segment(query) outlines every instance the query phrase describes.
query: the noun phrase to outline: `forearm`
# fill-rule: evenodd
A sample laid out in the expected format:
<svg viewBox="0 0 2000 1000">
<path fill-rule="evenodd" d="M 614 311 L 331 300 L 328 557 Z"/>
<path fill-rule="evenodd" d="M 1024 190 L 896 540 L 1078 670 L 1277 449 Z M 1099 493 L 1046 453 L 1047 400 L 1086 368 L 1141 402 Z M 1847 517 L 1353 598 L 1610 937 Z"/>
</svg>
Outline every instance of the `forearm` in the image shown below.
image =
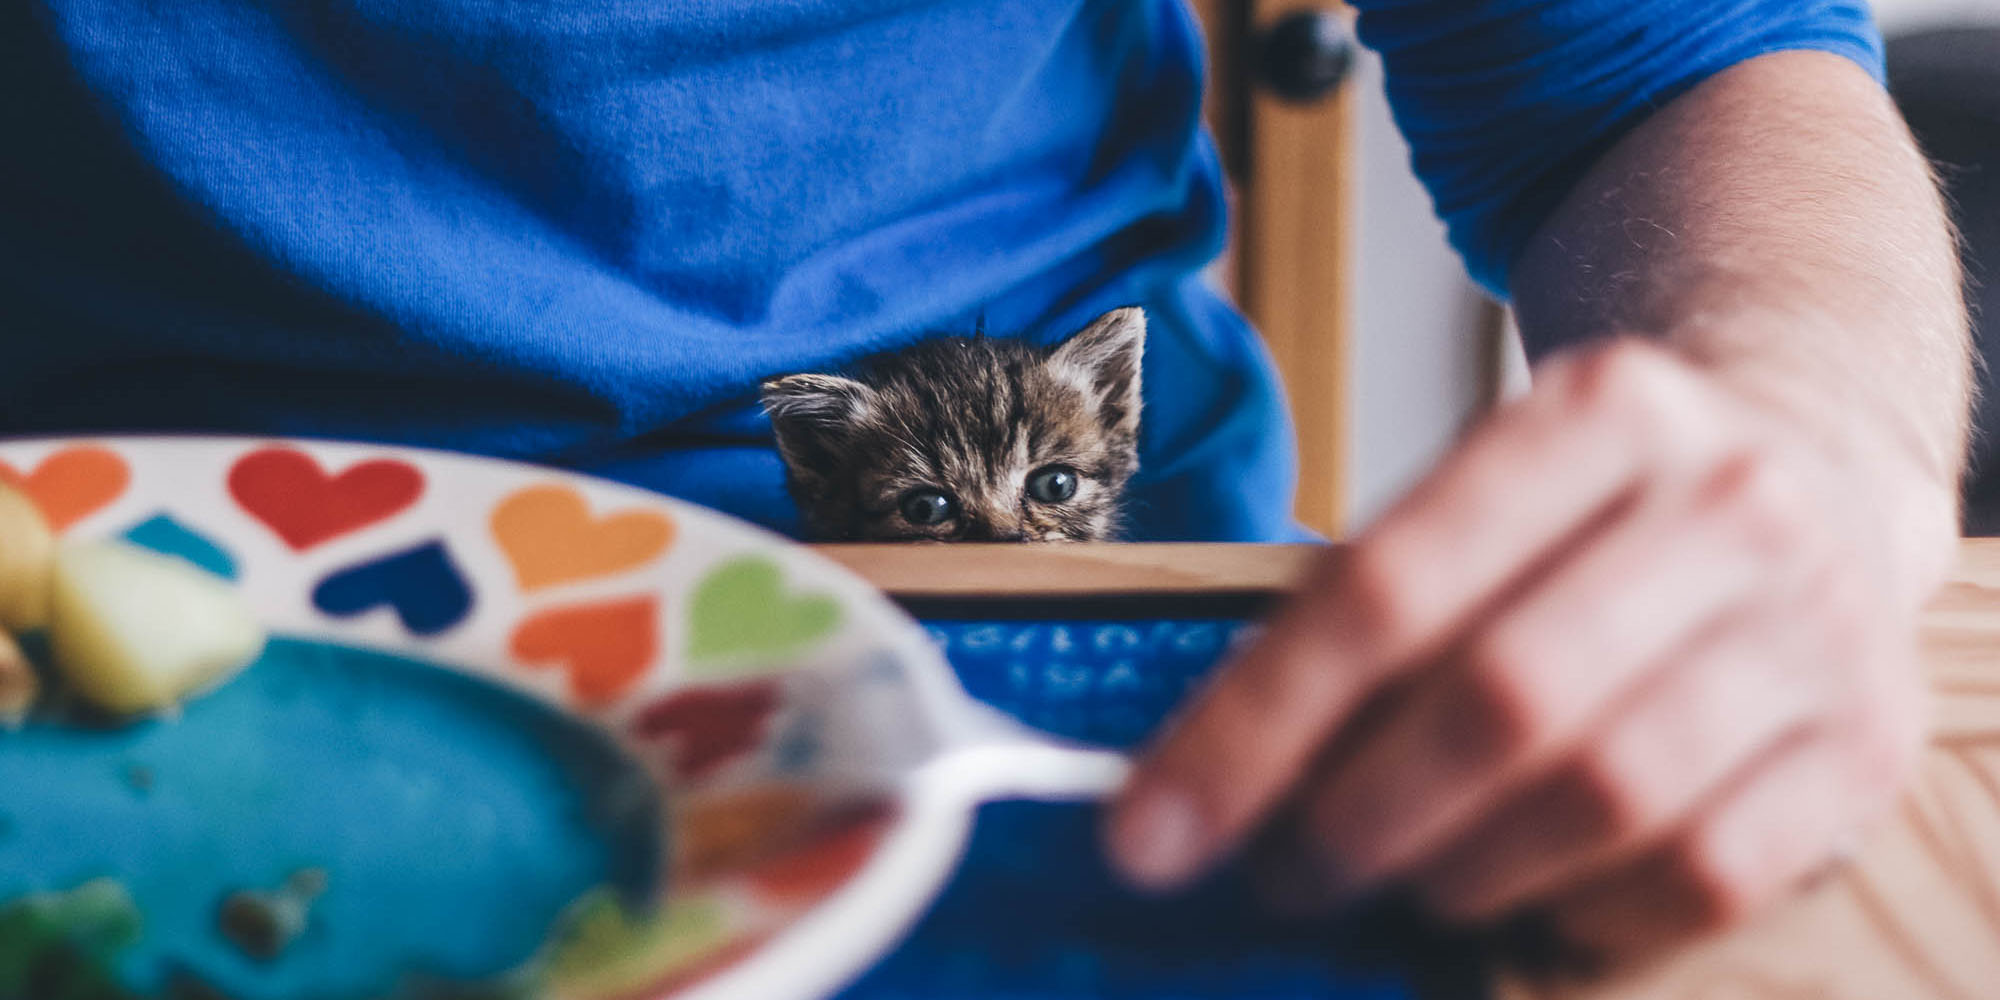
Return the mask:
<svg viewBox="0 0 2000 1000">
<path fill-rule="evenodd" d="M 1548 360 L 1527 396 L 1495 410 L 1398 502 L 1325 562 L 1253 647 L 1206 689 L 1141 765 L 1112 813 L 1111 837 L 1125 870 L 1144 885 L 1176 886 L 1255 834 L 1288 901 L 1347 900 L 1400 883 L 1443 916 L 1487 924 L 1526 912 L 1573 944 L 1615 962 L 1748 916 L 1820 870 L 1861 827 L 1893 806 L 1921 757 L 1927 725 L 1914 622 L 1954 548 L 1954 497 L 1968 391 L 1966 324 L 1948 228 L 1926 167 L 1874 81 L 1841 56 L 1789 55 L 1757 58 L 1700 85 L 1641 124 L 1595 166 L 1519 258 L 1494 239 L 1487 263 L 1510 259 L 1525 332 L 1543 350 L 1613 335 Z M 1533 191 L 1499 206 L 1501 221 L 1533 206 Z M 1617 15 L 1646 5 L 1597 5 Z"/>
<path fill-rule="evenodd" d="M 1608 152 L 1539 231 L 1513 270 L 1512 287 L 1525 335 L 1537 353 L 1609 332 L 1657 334 L 1700 365 L 1795 408 L 1842 449 L 1866 439 L 1870 453 L 1899 452 L 1931 487 L 1954 493 L 1964 451 L 1970 383 L 1967 319 L 1950 225 L 1928 169 L 1888 98 L 1860 68 L 1836 55 L 1791 51 L 1753 59 L 1708 81 L 1653 116 Z"/>
</svg>

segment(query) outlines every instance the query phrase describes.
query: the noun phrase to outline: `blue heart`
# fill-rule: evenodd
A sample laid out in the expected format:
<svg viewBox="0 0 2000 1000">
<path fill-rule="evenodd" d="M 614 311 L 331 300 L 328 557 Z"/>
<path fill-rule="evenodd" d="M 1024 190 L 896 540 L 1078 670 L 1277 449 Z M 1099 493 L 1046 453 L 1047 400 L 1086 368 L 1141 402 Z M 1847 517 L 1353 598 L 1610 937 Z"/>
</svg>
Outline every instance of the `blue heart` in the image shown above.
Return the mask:
<svg viewBox="0 0 2000 1000">
<path fill-rule="evenodd" d="M 384 605 L 392 606 L 406 628 L 415 635 L 430 635 L 444 631 L 464 619 L 472 606 L 473 594 L 441 542 L 434 541 L 381 559 L 338 572 L 322 580 L 313 590 L 313 604 L 329 616 L 350 617 Z"/>
<path fill-rule="evenodd" d="M 229 580 L 237 579 L 237 566 L 232 556 L 217 544 L 162 512 L 130 529 L 123 536 L 131 543 L 164 554 L 181 558 L 208 572 Z"/>
<path fill-rule="evenodd" d="M 776 768 L 783 774 L 800 774 L 809 770 L 823 755 L 823 740 L 821 732 L 821 720 L 809 710 L 802 715 L 779 740 L 774 748 Z"/>
</svg>

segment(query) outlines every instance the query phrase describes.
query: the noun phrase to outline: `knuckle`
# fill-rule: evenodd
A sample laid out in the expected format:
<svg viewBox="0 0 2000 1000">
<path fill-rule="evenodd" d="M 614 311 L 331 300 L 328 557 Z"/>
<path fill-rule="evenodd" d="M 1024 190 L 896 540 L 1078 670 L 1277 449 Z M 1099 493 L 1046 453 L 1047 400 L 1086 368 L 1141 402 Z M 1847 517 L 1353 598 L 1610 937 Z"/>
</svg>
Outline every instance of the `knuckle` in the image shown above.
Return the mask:
<svg viewBox="0 0 2000 1000">
<path fill-rule="evenodd" d="M 1640 340 L 1627 340 L 1605 355 L 1603 372 L 1588 403 L 1594 415 L 1619 431 L 1631 446 L 1661 468 L 1691 467 L 1716 449 L 1729 436 L 1696 390 L 1693 380 L 1680 361 L 1665 350 Z"/>
<path fill-rule="evenodd" d="M 1468 751 L 1505 761 L 1529 755 L 1555 741 L 1558 720 L 1536 682 L 1548 657 L 1555 654 L 1541 644 L 1503 634 L 1478 641 L 1467 654 L 1461 682 L 1448 704 L 1444 722 L 1455 727 Z"/>
<path fill-rule="evenodd" d="M 1639 839 L 1654 829 L 1666 818 L 1664 806 L 1649 794 L 1645 783 L 1633 780 L 1627 769 L 1609 755 L 1600 752 L 1587 754 L 1573 765 L 1564 779 L 1568 787 L 1567 794 L 1587 818 L 1591 832 L 1602 839 L 1621 845 Z"/>
<path fill-rule="evenodd" d="M 1631 385 L 1638 376 L 1633 370 L 1640 365 L 1625 341 L 1613 341 L 1596 347 L 1576 357 L 1565 371 L 1564 385 L 1573 399 L 1587 408 L 1594 409 L 1617 405 L 1630 397 Z"/>
<path fill-rule="evenodd" d="M 1373 884 L 1383 879 L 1392 868 L 1386 849 L 1366 823 L 1342 802 L 1328 786 L 1322 785 L 1308 792 L 1303 822 L 1309 836 L 1310 850 L 1330 864 L 1336 864 L 1342 879 L 1355 884 Z"/>
<path fill-rule="evenodd" d="M 1683 837 L 1669 849 L 1667 864 L 1680 892 L 1691 907 L 1688 915 L 1694 929 L 1705 931 L 1718 930 L 1739 923 L 1754 913 L 1761 901 L 1757 880 L 1729 863 L 1729 857 L 1712 833 L 1697 830 Z"/>
<path fill-rule="evenodd" d="M 1904 718 L 1898 713 L 1878 709 L 1867 713 L 1856 726 L 1849 750 L 1853 774 L 1860 792 L 1873 804 L 1894 798 L 1912 779 L 1922 758 L 1924 743 L 1924 732 L 1920 720 Z"/>
<path fill-rule="evenodd" d="M 1645 341 L 1627 337 L 1605 343 L 1578 359 L 1567 383 L 1574 401 L 1586 410 L 1602 413 L 1612 413 L 1643 420 L 1656 416 L 1674 401 L 1675 373 L 1664 351 Z"/>
<path fill-rule="evenodd" d="M 1342 610 L 1363 645 L 1373 651 L 1395 648 L 1419 628 L 1415 595 L 1406 583 L 1401 562 L 1385 546 L 1365 544 L 1356 547 L 1348 557 L 1341 584 Z"/>
<path fill-rule="evenodd" d="M 1734 460 L 1724 472 L 1713 503 L 1754 550 L 1769 555 L 1781 555 L 1799 552 L 1810 545 L 1811 512 L 1799 483 L 1779 462 L 1762 453 L 1751 453 Z"/>
<path fill-rule="evenodd" d="M 1457 924 L 1473 924 L 1494 918 L 1501 908 L 1496 900 L 1474 888 L 1455 882 L 1431 878 L 1419 879 L 1415 887 L 1419 898 L 1425 908 L 1446 922 Z"/>
</svg>

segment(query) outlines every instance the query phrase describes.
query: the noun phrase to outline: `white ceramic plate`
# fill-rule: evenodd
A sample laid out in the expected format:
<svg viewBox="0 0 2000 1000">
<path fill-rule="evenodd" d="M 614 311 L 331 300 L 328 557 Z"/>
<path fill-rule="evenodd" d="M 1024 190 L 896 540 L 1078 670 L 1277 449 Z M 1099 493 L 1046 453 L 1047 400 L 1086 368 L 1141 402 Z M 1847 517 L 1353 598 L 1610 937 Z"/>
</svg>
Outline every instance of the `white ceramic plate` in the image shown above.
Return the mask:
<svg viewBox="0 0 2000 1000">
<path fill-rule="evenodd" d="M 1099 795 L 1123 779 L 1123 759 L 1042 741 L 967 698 L 920 628 L 865 583 L 805 548 L 715 513 L 632 488 L 531 466 L 409 449 L 312 441 L 151 437 L 0 441 L 0 476 L 25 489 L 67 538 L 128 537 L 232 578 L 274 635 L 379 650 L 441 666 L 523 694 L 609 733 L 666 791 L 669 851 L 657 910 L 599 934 L 585 960 L 557 961 L 547 991 L 556 997 L 803 998 L 831 993 L 894 943 L 939 888 L 963 848 L 974 806 L 989 798 Z"/>
</svg>

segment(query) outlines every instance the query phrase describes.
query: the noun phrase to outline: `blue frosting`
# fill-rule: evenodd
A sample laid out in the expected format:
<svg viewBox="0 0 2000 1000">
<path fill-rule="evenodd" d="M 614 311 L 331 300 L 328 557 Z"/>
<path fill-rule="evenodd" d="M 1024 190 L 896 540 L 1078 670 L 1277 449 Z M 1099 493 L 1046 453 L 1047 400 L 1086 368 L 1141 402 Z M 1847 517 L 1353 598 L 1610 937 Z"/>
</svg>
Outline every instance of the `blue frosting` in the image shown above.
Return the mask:
<svg viewBox="0 0 2000 1000">
<path fill-rule="evenodd" d="M 460 675 L 396 657 L 310 642 L 278 640 L 243 677 L 187 706 L 183 718 L 102 730 L 39 722 L 17 733 L 0 733 L 0 901 L 109 876 L 125 884 L 144 915 L 143 939 L 125 954 L 123 973 L 132 988 L 156 989 L 175 967 L 184 967 L 242 1000 L 382 994 L 410 969 L 453 978 L 483 978 L 508 970 L 532 955 L 566 904 L 605 882 L 633 888 L 651 883 L 659 854 L 653 804 L 611 815 L 638 771 L 598 737 L 547 709 Z M 303 866 L 324 868 L 330 878 L 306 932 L 272 964 L 259 965 L 233 950 L 215 929 L 218 903 L 234 889 L 273 889 Z"/>
<path fill-rule="evenodd" d="M 129 529 L 123 537 L 131 543 L 168 555 L 179 557 L 208 572 L 228 580 L 237 579 L 237 566 L 233 556 L 210 539 L 181 523 L 169 515 L 161 513 Z"/>
</svg>

